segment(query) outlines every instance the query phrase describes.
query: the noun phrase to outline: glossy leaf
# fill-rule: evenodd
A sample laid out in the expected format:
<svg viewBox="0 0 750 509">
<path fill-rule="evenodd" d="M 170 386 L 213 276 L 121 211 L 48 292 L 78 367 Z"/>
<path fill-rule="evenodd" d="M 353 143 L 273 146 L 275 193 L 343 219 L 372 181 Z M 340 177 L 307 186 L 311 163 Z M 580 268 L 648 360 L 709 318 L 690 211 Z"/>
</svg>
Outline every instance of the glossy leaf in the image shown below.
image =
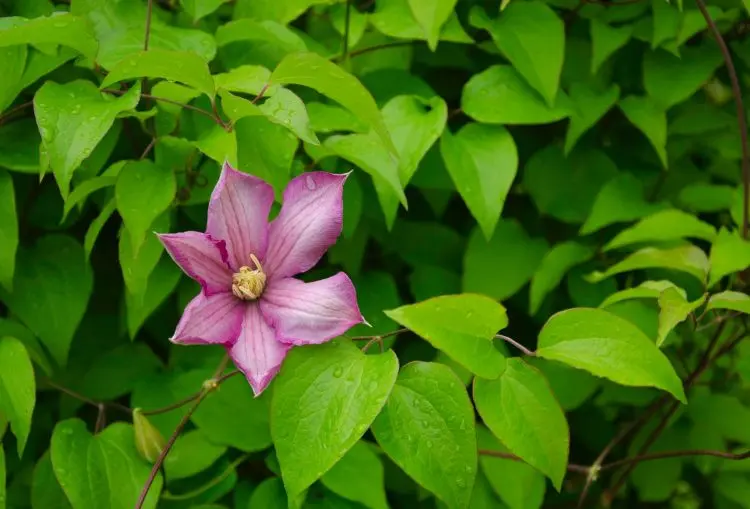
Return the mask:
<svg viewBox="0 0 750 509">
<path fill-rule="evenodd" d="M 718 309 L 724 309 L 750 314 L 750 296 L 744 293 L 733 291 L 725 291 L 712 295 L 709 299 L 705 310 Z"/>
<path fill-rule="evenodd" d="M 96 57 L 98 45 L 91 26 L 86 19 L 66 13 L 58 13 L 54 15 L 41 17 L 29 20 L 21 18 L 12 18 L 13 26 L 0 30 L 0 47 L 28 44 L 39 45 L 51 44 L 55 45 L 60 44 L 72 48 L 93 61 Z"/>
<path fill-rule="evenodd" d="M 686 401 L 681 382 L 667 358 L 641 330 L 626 320 L 606 311 L 587 308 L 574 308 L 553 315 L 539 333 L 537 355 L 543 358 L 560 361 L 579 369 L 584 369 L 597 376 L 607 378 L 622 385 L 641 387 L 645 386 L 659 388 L 669 392 L 683 403 Z"/>
<path fill-rule="evenodd" d="M 304 142 L 311 143 L 318 146 L 320 142 L 311 128 L 308 114 L 304 104 L 297 95 L 285 88 L 279 88 L 274 94 L 259 107 L 259 110 L 266 115 L 269 120 L 287 128 Z"/>
<path fill-rule="evenodd" d="M 620 273 L 652 268 L 663 268 L 687 273 L 695 277 L 702 282 L 706 280 L 709 270 L 709 260 L 701 249 L 692 245 L 684 245 L 673 248 L 661 249 L 648 247 L 639 250 L 602 272 L 594 272 L 587 277 L 592 282 L 597 282 Z"/>
<path fill-rule="evenodd" d="M 663 242 L 685 238 L 694 238 L 703 240 L 712 241 L 716 235 L 716 231 L 714 227 L 700 220 L 693 215 L 674 209 L 668 209 L 656 213 L 643 219 L 633 226 L 622 231 L 604 246 L 603 251 L 616 249 L 633 244 L 655 242 Z"/>
<path fill-rule="evenodd" d="M 659 315 L 659 320 L 658 333 L 656 341 L 657 346 L 662 346 L 668 335 L 675 326 L 687 319 L 689 315 L 704 303 L 706 299 L 706 294 L 692 302 L 688 301 L 683 294 L 675 288 L 667 288 L 658 296 L 658 302 L 660 310 Z"/>
<path fill-rule="evenodd" d="M 474 382 L 474 398 L 478 412 L 489 429 L 515 454 L 550 478 L 555 488 L 559 491 L 566 471 L 569 448 L 569 431 L 565 416 L 543 375 L 537 370 L 518 358 L 508 359 L 506 371 L 497 380 L 485 380 L 477 377 Z"/>
<path fill-rule="evenodd" d="M 22 457 L 31 428 L 32 416 L 36 402 L 36 385 L 33 367 L 25 346 L 17 339 L 12 337 L 1 337 L 0 342 L 0 413 L 9 421 L 11 430 L 16 437 L 18 456 Z M 5 482 L 1 475 L 0 482 Z"/>
<path fill-rule="evenodd" d="M 334 466 L 362 436 L 383 407 L 396 379 L 398 364 L 395 354 L 391 351 L 378 355 L 365 355 L 349 342 L 336 342 L 293 349 L 285 361 L 276 383 L 271 410 L 271 431 L 287 492 L 293 499 Z"/>
<path fill-rule="evenodd" d="M 438 0 L 434 2 L 422 2 L 419 0 L 409 0 L 409 6 L 413 14 L 415 19 L 424 31 L 428 44 L 431 50 L 435 51 L 440 36 L 441 28 L 451 15 L 458 0 Z"/>
<path fill-rule="evenodd" d="M 373 424 L 373 432 L 377 441 L 388 456 L 419 484 L 433 493 L 451 508 L 462 508 L 468 506 L 477 470 L 477 454 L 474 413 L 463 384 L 447 366 L 435 363 L 413 362 L 404 367 L 401 372 L 386 405 Z"/>
<path fill-rule="evenodd" d="M 461 294 L 436 297 L 422 302 L 385 311 L 386 315 L 403 326 L 419 335 L 435 347 L 478 376 L 493 379 L 501 375 L 505 369 L 505 357 L 494 347 L 493 340 L 498 332 L 507 326 L 508 322 L 505 308 L 488 297 L 472 294 Z"/>
<path fill-rule="evenodd" d="M 676 286 L 670 281 L 660 280 L 662 281 L 646 281 L 642 283 L 637 287 L 629 288 L 616 292 L 608 296 L 598 307 L 604 308 L 626 300 L 649 298 L 658 299 L 661 294 L 667 289 L 675 289 L 681 297 L 686 297 L 684 290 Z"/>
</svg>

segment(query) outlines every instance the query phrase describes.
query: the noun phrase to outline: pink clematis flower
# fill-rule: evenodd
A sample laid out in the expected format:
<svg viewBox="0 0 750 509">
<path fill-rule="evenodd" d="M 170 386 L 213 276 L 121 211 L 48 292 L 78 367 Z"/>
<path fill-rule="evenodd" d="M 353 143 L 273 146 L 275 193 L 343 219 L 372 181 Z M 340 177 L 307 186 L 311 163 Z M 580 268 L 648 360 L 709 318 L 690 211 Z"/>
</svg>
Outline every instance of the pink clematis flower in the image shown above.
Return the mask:
<svg viewBox="0 0 750 509">
<path fill-rule="evenodd" d="M 342 334 L 355 325 L 364 322 L 357 303 L 355 288 L 347 275 L 342 272 L 323 280 L 307 283 L 292 277 L 313 268 L 342 232 L 343 202 L 343 186 L 347 176 L 322 172 L 307 172 L 293 179 L 284 191 L 282 210 L 270 224 L 268 217 L 274 198 L 273 188 L 261 179 L 238 171 L 225 163 L 221 176 L 211 195 L 206 232 L 187 232 L 158 235 L 168 253 L 187 275 L 200 283 L 202 290 L 187 306 L 170 341 L 180 344 L 223 344 L 235 364 L 246 376 L 256 396 L 260 395 L 277 373 L 289 349 L 294 345 L 320 344 Z"/>
</svg>

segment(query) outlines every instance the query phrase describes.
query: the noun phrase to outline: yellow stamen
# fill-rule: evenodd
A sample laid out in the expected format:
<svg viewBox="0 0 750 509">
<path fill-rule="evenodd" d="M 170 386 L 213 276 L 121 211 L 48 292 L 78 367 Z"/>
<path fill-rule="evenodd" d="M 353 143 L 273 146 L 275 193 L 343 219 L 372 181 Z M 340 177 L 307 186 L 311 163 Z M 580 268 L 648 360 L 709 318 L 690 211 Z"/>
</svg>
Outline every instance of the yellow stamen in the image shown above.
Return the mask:
<svg viewBox="0 0 750 509">
<path fill-rule="evenodd" d="M 258 299 L 263 292 L 266 282 L 266 276 L 258 259 L 254 254 L 250 254 L 250 259 L 257 269 L 252 269 L 247 266 L 240 267 L 239 272 L 232 275 L 232 292 L 238 299 L 251 301 Z"/>
</svg>

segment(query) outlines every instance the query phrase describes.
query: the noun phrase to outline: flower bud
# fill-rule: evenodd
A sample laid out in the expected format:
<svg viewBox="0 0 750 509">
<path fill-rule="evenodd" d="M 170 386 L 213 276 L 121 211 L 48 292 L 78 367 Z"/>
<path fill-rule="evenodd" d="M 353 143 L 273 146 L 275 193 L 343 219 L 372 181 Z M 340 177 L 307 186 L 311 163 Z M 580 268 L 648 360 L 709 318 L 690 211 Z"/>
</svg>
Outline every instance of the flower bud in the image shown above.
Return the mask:
<svg viewBox="0 0 750 509">
<path fill-rule="evenodd" d="M 165 440 L 159 430 L 153 426 L 143 414 L 139 408 L 135 408 L 132 413 L 135 435 L 136 447 L 140 455 L 147 461 L 151 463 L 155 463 L 165 446 Z"/>
</svg>

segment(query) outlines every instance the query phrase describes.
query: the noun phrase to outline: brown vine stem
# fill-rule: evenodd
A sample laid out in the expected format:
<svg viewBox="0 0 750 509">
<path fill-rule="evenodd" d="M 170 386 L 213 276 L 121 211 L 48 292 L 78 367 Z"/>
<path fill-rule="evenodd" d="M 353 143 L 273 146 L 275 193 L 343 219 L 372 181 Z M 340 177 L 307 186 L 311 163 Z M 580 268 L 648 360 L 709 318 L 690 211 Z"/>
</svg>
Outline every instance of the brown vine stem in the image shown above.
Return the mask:
<svg viewBox="0 0 750 509">
<path fill-rule="evenodd" d="M 18 105 L 5 112 L 4 114 L 0 115 L 0 126 L 4 124 L 5 121 L 13 115 L 29 107 L 33 107 L 33 101 L 29 101 Z"/>
<path fill-rule="evenodd" d="M 145 26 L 144 47 L 144 51 L 147 51 L 149 48 L 150 35 L 151 29 L 151 25 L 153 9 L 153 0 L 148 0 L 147 4 L 146 19 Z"/>
<path fill-rule="evenodd" d="M 747 122 L 739 80 L 729 49 L 715 22 L 711 17 L 704 0 L 695 1 L 720 49 L 726 66 L 736 107 L 737 120 L 741 143 L 742 155 L 743 203 L 742 228 L 742 234 L 744 238 L 748 237 L 749 218 L 748 207 L 750 200 L 750 148 L 748 144 Z"/>
<path fill-rule="evenodd" d="M 223 122 L 211 112 L 195 106 L 166 98 L 150 95 L 152 94 L 141 94 L 141 97 L 145 99 L 151 99 L 160 102 L 172 104 L 187 109 L 191 110 L 208 117 L 221 126 L 224 126 Z M 101 91 L 104 92 L 116 95 L 124 95 L 128 90 L 104 89 Z"/>
<path fill-rule="evenodd" d="M 351 51 L 348 54 L 348 58 L 353 58 L 368 53 L 376 51 L 399 47 L 415 45 L 423 41 L 410 41 L 398 41 L 376 45 Z M 337 63 L 343 61 L 343 54 L 333 58 L 332 60 Z"/>
<path fill-rule="evenodd" d="M 513 346 L 527 356 L 536 356 L 536 352 L 532 351 L 526 347 L 515 340 L 505 335 L 497 334 L 495 337 L 496 339 L 500 339 L 504 341 Z"/>
</svg>

